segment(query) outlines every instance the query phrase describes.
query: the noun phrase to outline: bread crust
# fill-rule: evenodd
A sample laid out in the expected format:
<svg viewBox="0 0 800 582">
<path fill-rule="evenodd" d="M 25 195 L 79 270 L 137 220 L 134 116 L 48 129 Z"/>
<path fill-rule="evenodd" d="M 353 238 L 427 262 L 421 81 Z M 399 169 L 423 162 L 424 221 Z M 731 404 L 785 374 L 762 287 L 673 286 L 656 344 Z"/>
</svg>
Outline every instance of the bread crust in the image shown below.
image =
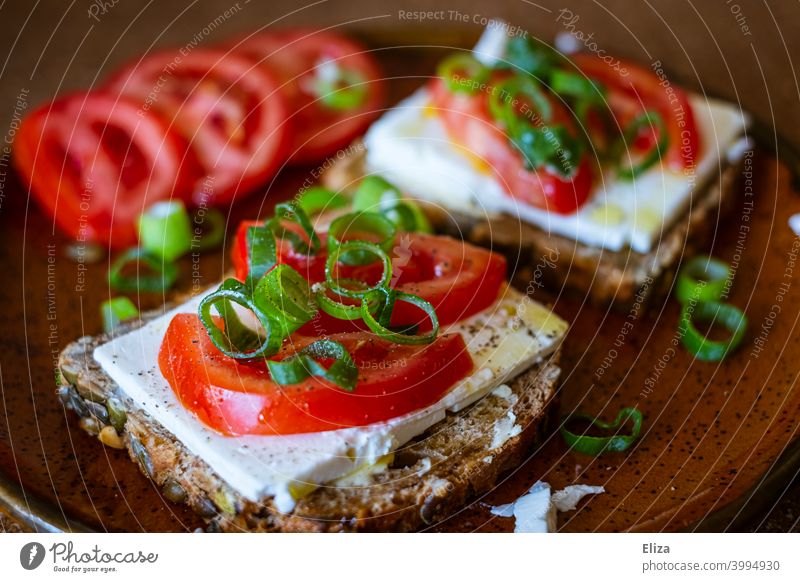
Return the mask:
<svg viewBox="0 0 800 582">
<path fill-rule="evenodd" d="M 253 503 L 232 490 L 206 463 L 194 455 L 166 429 L 124 397 L 119 388 L 92 356 L 95 347 L 111 339 L 109 334 L 78 339 L 61 352 L 59 364 L 63 386 L 57 391 L 63 403 L 81 417 L 80 426 L 110 446 L 124 447 L 143 473 L 158 485 L 170 501 L 187 504 L 208 523 L 207 531 L 314 532 L 367 531 L 413 531 L 442 520 L 464 507 L 470 499 L 493 488 L 505 471 L 520 465 L 532 445 L 547 431 L 549 416 L 553 409 L 559 373 L 557 352 L 508 383 L 514 396 L 505 398 L 492 393 L 461 412 L 453 414 L 398 450 L 391 467 L 351 487 L 321 486 L 298 501 L 293 513 L 279 513 L 270 497 Z M 508 418 L 510 411 L 521 431 L 500 442 L 495 441 L 495 423 Z M 117 334 L 129 332 L 143 324 L 139 321 L 121 325 Z M 125 409 L 123 425 L 119 423 L 119 408 Z M 120 440 L 103 438 L 113 432 Z M 155 316 L 145 315 L 143 321 Z"/>
</svg>

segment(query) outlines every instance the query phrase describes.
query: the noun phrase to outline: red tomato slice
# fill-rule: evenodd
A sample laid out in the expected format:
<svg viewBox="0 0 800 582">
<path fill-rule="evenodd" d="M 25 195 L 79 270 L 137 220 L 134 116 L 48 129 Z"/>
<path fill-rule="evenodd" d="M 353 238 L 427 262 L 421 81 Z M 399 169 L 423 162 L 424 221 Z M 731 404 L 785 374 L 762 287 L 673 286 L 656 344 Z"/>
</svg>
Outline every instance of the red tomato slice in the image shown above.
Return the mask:
<svg viewBox="0 0 800 582">
<path fill-rule="evenodd" d="M 360 370 L 359 380 L 354 392 L 347 392 L 319 378 L 311 378 L 297 385 L 281 386 L 272 382 L 265 364 L 242 364 L 221 354 L 211 342 L 196 314 L 178 314 L 171 321 L 159 352 L 159 367 L 182 403 L 210 427 L 226 435 L 258 434 L 265 435 L 319 432 L 380 422 L 422 409 L 436 402 L 457 382 L 472 370 L 473 363 L 460 334 L 442 336 L 428 346 L 404 346 L 380 340 L 373 335 L 360 332 L 330 336 L 346 347 Z M 278 358 L 288 357 L 316 338 L 298 338 L 285 346 Z"/>
<path fill-rule="evenodd" d="M 430 85 L 433 104 L 450 137 L 473 162 L 479 171 L 494 174 L 509 195 L 527 204 L 561 214 L 573 213 L 586 201 L 591 191 L 592 173 L 588 158 L 584 156 L 573 178 L 569 181 L 545 169 L 530 171 L 525 168 L 523 156 L 509 141 L 505 133 L 496 125 L 487 108 L 487 95 L 479 94 L 471 95 L 451 92 L 440 79 Z M 556 100 L 551 101 L 556 120 L 571 125 L 568 112 Z"/>
<path fill-rule="evenodd" d="M 143 110 L 155 109 L 189 141 L 204 169 L 204 175 L 195 186 L 195 199 L 197 203 L 220 205 L 230 202 L 238 193 L 245 194 L 266 183 L 274 174 L 284 159 L 290 133 L 285 101 L 275 78 L 248 58 L 221 50 L 196 49 L 184 56 L 171 51 L 154 54 L 128 66 L 110 80 L 109 89 L 134 98 Z"/>
<path fill-rule="evenodd" d="M 608 103 L 618 123 L 623 130 L 632 119 L 647 109 L 653 109 L 660 113 L 665 123 L 669 141 L 669 148 L 665 156 L 665 163 L 672 169 L 678 171 L 692 167 L 695 163 L 701 146 L 699 133 L 695 120 L 692 107 L 685 92 L 676 86 L 663 87 L 659 78 L 654 72 L 630 62 L 622 61 L 619 68 L 612 67 L 597 56 L 586 54 L 578 54 L 571 57 L 581 71 L 588 77 L 596 80 L 605 85 L 608 91 Z M 635 148 L 647 150 L 655 145 L 657 138 L 651 131 L 649 136 L 640 136 L 635 143 Z"/>
<path fill-rule="evenodd" d="M 14 161 L 39 205 L 53 217 L 57 225 L 68 234 L 81 240 L 90 240 L 120 248 L 137 244 L 136 219 L 151 204 L 159 200 L 189 197 L 195 169 L 191 157 L 187 157 L 187 143 L 153 115 L 140 115 L 137 105 L 126 99 L 102 93 L 81 93 L 61 98 L 33 112 L 23 120 L 14 145 Z"/>
<path fill-rule="evenodd" d="M 506 260 L 501 255 L 448 237 L 414 233 L 400 233 L 392 257 L 394 286 L 397 290 L 418 295 L 432 304 L 442 325 L 453 323 L 487 308 L 496 300 L 506 274 Z M 325 281 L 324 267 L 327 255 L 324 249 L 318 254 L 310 257 L 295 253 L 286 245 L 282 245 L 277 262 L 288 264 L 312 282 Z M 240 226 L 233 244 L 232 259 L 237 278 L 243 281 L 248 274 L 247 259 L 246 234 L 248 227 L 260 224 L 254 221 L 245 221 Z M 319 334 L 321 329 L 328 333 L 352 329 L 356 323 L 334 319 L 323 314 L 309 324 L 308 331 Z M 377 263 L 362 267 L 344 268 L 338 276 L 374 282 L 380 277 L 382 268 Z M 402 302 L 397 304 L 392 321 L 393 325 L 412 325 L 420 322 L 421 314 L 417 308 Z"/>
<path fill-rule="evenodd" d="M 280 30 L 254 34 L 231 46 L 234 50 L 259 60 L 283 82 L 282 89 L 293 110 L 291 120 L 294 128 L 290 159 L 291 163 L 301 163 L 319 161 L 347 145 L 358 135 L 364 132 L 372 121 L 381 113 L 385 100 L 385 88 L 377 62 L 362 45 L 332 32 L 307 29 Z M 330 60 L 340 69 L 355 72 L 362 78 L 367 90 L 366 98 L 358 107 L 345 110 L 333 109 L 318 99 L 311 88 L 319 64 Z"/>
</svg>

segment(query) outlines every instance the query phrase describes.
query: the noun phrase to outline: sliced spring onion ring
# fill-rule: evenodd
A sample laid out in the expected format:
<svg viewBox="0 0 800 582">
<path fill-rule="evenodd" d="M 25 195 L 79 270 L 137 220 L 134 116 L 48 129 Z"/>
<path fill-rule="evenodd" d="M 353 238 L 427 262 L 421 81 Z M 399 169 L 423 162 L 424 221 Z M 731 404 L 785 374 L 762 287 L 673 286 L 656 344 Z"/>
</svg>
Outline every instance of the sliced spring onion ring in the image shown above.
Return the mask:
<svg viewBox="0 0 800 582">
<path fill-rule="evenodd" d="M 114 288 L 120 291 L 131 292 L 162 292 L 170 288 L 177 278 L 178 271 L 175 265 L 140 248 L 132 248 L 122 253 L 113 263 L 109 271 L 109 284 Z M 123 274 L 123 270 L 130 264 L 137 264 L 137 275 L 132 277 Z M 138 273 L 142 266 L 146 266 L 153 273 L 149 275 L 142 275 Z"/>
<path fill-rule="evenodd" d="M 392 274 L 392 265 L 388 254 L 375 243 L 358 240 L 344 241 L 334 250 L 330 252 L 325 264 L 326 282 L 329 289 L 336 294 L 345 297 L 361 299 L 373 290 L 388 287 Z M 340 256 L 352 251 L 368 252 L 383 264 L 383 271 L 381 279 L 374 286 L 366 286 L 362 289 L 354 290 L 346 288 L 341 284 L 351 280 L 334 278 L 333 273 L 335 265 L 339 262 Z"/>
<path fill-rule="evenodd" d="M 215 249 L 220 246 L 224 239 L 226 222 L 225 216 L 218 210 L 213 208 L 208 208 L 201 211 L 196 211 L 193 216 L 193 221 L 197 229 L 201 229 L 204 231 L 200 237 L 192 239 L 192 249 L 196 249 L 200 251 Z"/>
<path fill-rule="evenodd" d="M 304 191 L 298 199 L 297 203 L 306 215 L 310 216 L 321 212 L 345 207 L 347 204 L 347 198 L 338 193 L 323 187 L 315 186 Z"/>
<path fill-rule="evenodd" d="M 684 304 L 681 313 L 679 328 L 682 343 L 695 358 L 702 361 L 720 361 L 740 344 L 745 334 L 748 322 L 747 318 L 743 312 L 734 306 L 714 301 L 698 301 Z M 725 341 L 718 341 L 710 340 L 697 330 L 694 324 L 695 320 L 720 324 L 731 332 L 731 336 Z"/>
<path fill-rule="evenodd" d="M 490 74 L 490 70 L 470 54 L 466 53 L 456 53 L 443 60 L 437 68 L 437 74 L 445 83 L 450 92 L 460 92 L 474 94 L 480 89 L 480 85 L 488 81 Z"/>
<path fill-rule="evenodd" d="M 434 307 L 427 301 L 415 295 L 383 288 L 372 291 L 362 298 L 361 313 L 362 318 L 369 328 L 382 339 L 401 344 L 421 344 L 430 343 L 435 340 L 439 330 L 439 323 Z M 403 301 L 414 305 L 424 312 L 431 321 L 432 329 L 428 334 L 420 335 L 411 335 L 395 331 L 388 328 L 393 309 L 397 301 Z M 377 320 L 373 315 L 373 308 L 371 304 L 374 299 L 383 303 L 378 310 L 379 315 Z M 412 326 L 411 330 L 416 332 L 416 326 Z"/>
<path fill-rule="evenodd" d="M 552 119 L 552 107 L 547 97 L 538 82 L 529 76 L 518 76 L 514 75 L 501 82 L 494 91 L 489 94 L 488 101 L 489 110 L 493 118 L 510 130 L 521 124 L 531 125 L 532 119 L 516 109 L 521 97 L 528 97 L 535 108 L 535 114 L 540 117 L 542 122 L 546 124 Z"/>
<path fill-rule="evenodd" d="M 319 75 L 315 77 L 312 86 L 314 94 L 320 99 L 323 104 L 329 108 L 341 111 L 359 108 L 366 101 L 368 94 L 368 87 L 366 78 L 356 70 L 342 68 L 337 66 L 334 61 L 320 66 L 328 67 L 333 75 Z"/>
<path fill-rule="evenodd" d="M 729 280 L 732 275 L 729 265 L 722 261 L 708 256 L 696 256 L 687 262 L 680 271 L 677 278 L 675 291 L 677 299 L 683 304 L 693 301 L 716 301 L 720 299 L 729 284 Z"/>
<path fill-rule="evenodd" d="M 266 226 L 254 226 L 248 228 L 246 238 L 248 269 L 248 274 L 246 283 L 249 289 L 254 289 L 256 284 L 264 275 L 267 272 L 274 267 L 277 262 L 277 252 L 274 234 L 271 229 Z"/>
<path fill-rule="evenodd" d="M 319 308 L 324 312 L 338 319 L 353 321 L 361 318 L 361 309 L 360 304 L 355 304 L 349 305 L 328 297 L 328 291 L 329 287 L 327 283 L 318 283 L 313 286 L 314 298 Z M 339 279 L 339 285 L 350 284 L 354 286 L 360 286 L 361 290 L 365 290 L 368 286 L 362 282 L 349 279 Z"/>
<path fill-rule="evenodd" d="M 276 266 L 263 276 L 258 282 L 253 293 L 253 301 L 263 313 L 280 327 L 283 336 L 288 336 L 312 319 L 317 311 L 316 307 L 313 303 L 308 281 L 289 265 L 281 264 Z"/>
<path fill-rule="evenodd" d="M 101 314 L 103 321 L 104 331 L 108 333 L 112 332 L 124 321 L 138 316 L 139 312 L 137 308 L 129 298 L 123 296 L 113 298 L 101 304 Z"/>
<path fill-rule="evenodd" d="M 199 305 L 198 314 L 201 321 L 207 331 L 212 342 L 225 356 L 240 360 L 272 356 L 279 350 L 283 339 L 280 334 L 275 333 L 275 323 L 263 312 L 252 298 L 248 286 L 234 279 L 227 279 L 218 289 L 204 298 Z M 264 338 L 241 323 L 231 304 L 235 303 L 251 311 L 258 320 L 265 332 Z M 224 331 L 215 324 L 211 312 L 213 306 L 223 319 L 225 326 Z"/>
<path fill-rule="evenodd" d="M 288 385 L 297 384 L 312 376 L 320 377 L 351 393 L 355 388 L 358 377 L 358 370 L 350 355 L 341 343 L 327 339 L 322 339 L 312 343 L 293 356 L 280 361 L 268 361 L 267 365 L 273 381 L 281 385 Z M 333 363 L 327 369 L 317 361 L 321 359 L 334 359 Z"/>
<path fill-rule="evenodd" d="M 429 221 L 418 205 L 411 200 L 404 198 L 399 190 L 393 185 L 379 176 L 367 176 L 360 184 L 353 196 L 352 208 L 357 211 L 365 211 L 380 212 L 396 225 L 398 229 L 409 232 L 432 232 Z"/>
<path fill-rule="evenodd" d="M 560 431 L 562 436 L 570 448 L 580 453 L 593 456 L 606 452 L 621 452 L 626 450 L 637 440 L 640 433 L 643 418 L 641 413 L 637 408 L 627 407 L 620 410 L 613 423 L 607 423 L 588 414 L 582 413 L 574 413 L 566 416 L 562 421 Z M 615 434 L 603 437 L 592 436 L 584 434 L 576 434 L 566 428 L 567 424 L 576 420 L 589 422 L 592 426 L 607 431 L 618 431 L 628 420 L 632 420 L 633 424 L 630 435 Z"/>
<path fill-rule="evenodd" d="M 654 127 L 658 133 L 659 137 L 655 147 L 642 158 L 638 163 L 628 166 L 624 166 L 620 163 L 617 174 L 624 179 L 632 180 L 655 164 L 659 162 L 669 147 L 669 139 L 663 119 L 659 113 L 652 111 L 646 111 L 636 117 L 625 130 L 618 147 L 620 151 L 620 160 L 625 157 L 630 157 L 630 149 L 642 128 L 649 127 Z"/>
<path fill-rule="evenodd" d="M 330 225 L 327 238 L 328 252 L 333 254 L 341 245 L 348 234 L 354 234 L 360 237 L 373 235 L 376 240 L 369 241 L 376 244 L 387 253 L 391 251 L 394 244 L 396 229 L 393 223 L 382 215 L 375 212 L 362 211 L 346 214 L 335 219 Z M 372 263 L 375 259 L 374 254 L 369 250 L 367 251 L 351 251 L 339 254 L 339 261 L 347 265 L 362 265 Z"/>
<path fill-rule="evenodd" d="M 160 201 L 151 206 L 138 218 L 138 232 L 140 245 L 148 252 L 169 262 L 173 261 L 188 252 L 191 248 L 192 232 L 190 217 L 183 203 L 179 201 Z"/>
<path fill-rule="evenodd" d="M 265 226 L 273 232 L 276 238 L 287 240 L 296 252 L 309 255 L 318 253 L 320 248 L 320 240 L 313 228 L 307 215 L 297 203 L 293 202 L 276 204 L 274 217 L 266 222 Z M 282 221 L 293 222 L 300 226 L 309 241 L 307 242 L 297 233 L 285 228 Z"/>
</svg>

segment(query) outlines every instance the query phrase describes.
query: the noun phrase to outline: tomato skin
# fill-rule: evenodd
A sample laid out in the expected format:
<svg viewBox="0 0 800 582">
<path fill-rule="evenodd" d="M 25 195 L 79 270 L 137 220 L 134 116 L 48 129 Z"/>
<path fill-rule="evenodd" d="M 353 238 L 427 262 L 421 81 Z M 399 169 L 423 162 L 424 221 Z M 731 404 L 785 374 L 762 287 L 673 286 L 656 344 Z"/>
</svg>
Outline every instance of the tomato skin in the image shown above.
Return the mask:
<svg viewBox="0 0 800 582">
<path fill-rule="evenodd" d="M 363 133 L 374 119 L 383 111 L 386 97 L 386 90 L 379 65 L 366 48 L 359 43 L 329 31 L 306 28 L 261 31 L 230 45 L 232 50 L 257 60 L 281 80 L 281 90 L 292 108 L 291 123 L 294 128 L 289 157 L 290 163 L 297 164 L 317 162 L 345 147 L 357 136 Z M 322 59 L 332 59 L 341 67 L 358 71 L 364 77 L 368 92 L 365 102 L 351 110 L 339 111 L 328 108 L 306 89 L 310 75 Z"/>
<path fill-rule="evenodd" d="M 159 353 L 159 367 L 183 405 L 210 427 L 226 435 L 266 435 L 320 432 L 381 422 L 424 408 L 436 402 L 458 381 L 471 372 L 473 363 L 460 334 L 442 336 L 429 346 L 403 346 L 383 341 L 372 335 L 358 332 L 331 336 L 333 340 L 341 342 L 350 352 L 360 371 L 358 384 L 354 392 L 347 392 L 318 378 L 312 378 L 298 385 L 280 386 L 273 383 L 264 364 L 244 364 L 224 356 L 214 347 L 196 314 L 178 314 L 171 321 Z M 288 357 L 317 338 L 298 338 L 286 345 L 277 358 Z"/>
<path fill-rule="evenodd" d="M 249 58 L 218 49 L 196 49 L 184 56 L 167 50 L 149 55 L 125 67 L 108 81 L 108 90 L 134 99 L 142 109 L 156 111 L 189 142 L 202 166 L 203 172 L 195 184 L 195 202 L 199 204 L 224 205 L 266 183 L 284 161 L 291 134 L 291 124 L 287 120 L 289 110 L 276 78 Z"/>
<path fill-rule="evenodd" d="M 138 107 L 126 99 L 98 92 L 73 94 L 62 97 L 30 113 L 22 122 L 14 146 L 14 163 L 31 190 L 32 196 L 64 232 L 73 237 L 121 248 L 137 244 L 136 219 L 153 202 L 172 198 L 189 200 L 195 167 L 184 140 L 153 115 L 140 115 Z"/>
<path fill-rule="evenodd" d="M 647 108 L 653 108 L 660 113 L 665 123 L 669 140 L 669 148 L 664 157 L 668 167 L 676 171 L 681 171 L 694 166 L 701 147 L 701 142 L 692 107 L 685 92 L 676 86 L 670 86 L 671 94 L 661 85 L 661 81 L 655 73 L 632 62 L 620 61 L 619 70 L 610 66 L 597 56 L 584 53 L 580 53 L 571 57 L 580 70 L 588 77 L 604 84 L 608 91 L 608 103 L 620 127 L 624 128 L 637 115 Z M 655 140 L 655 135 L 650 139 L 637 143 L 637 147 L 644 149 L 651 148 Z"/>
<path fill-rule="evenodd" d="M 501 255 L 448 237 L 416 233 L 399 233 L 395 249 L 390 256 L 393 262 L 394 289 L 417 295 L 433 304 L 441 325 L 453 323 L 485 309 L 495 301 L 506 276 L 506 259 Z M 291 252 L 287 245 L 279 253 L 278 262 L 289 264 L 312 283 L 325 281 L 324 267 L 327 255 L 323 247 L 318 255 L 309 257 Z M 247 228 L 260 224 L 255 221 L 245 221 L 240 224 L 232 249 L 232 259 L 237 279 L 244 281 L 248 273 L 246 239 Z M 355 329 L 365 329 L 363 322 L 345 322 L 322 313 L 301 332 L 316 334 L 322 332 L 333 333 Z M 420 323 L 421 311 L 401 301 L 396 306 L 391 324 L 400 326 Z M 382 270 L 378 263 L 362 267 L 343 269 L 340 276 L 374 282 L 379 278 Z M 427 322 L 422 322 L 423 331 Z"/>
<path fill-rule="evenodd" d="M 523 156 L 509 141 L 504 131 L 498 127 L 488 111 L 486 94 L 455 94 L 448 89 L 442 80 L 436 79 L 429 87 L 433 105 L 451 139 L 464 149 L 471 158 L 476 160 L 479 170 L 494 174 L 509 195 L 527 204 L 561 214 L 572 213 L 585 203 L 591 193 L 592 179 L 592 169 L 587 156 L 583 157 L 572 179 L 567 181 L 554 173 L 545 169 L 530 171 L 525 168 Z M 558 102 L 551 100 L 556 121 L 572 126 L 568 114 Z"/>
</svg>

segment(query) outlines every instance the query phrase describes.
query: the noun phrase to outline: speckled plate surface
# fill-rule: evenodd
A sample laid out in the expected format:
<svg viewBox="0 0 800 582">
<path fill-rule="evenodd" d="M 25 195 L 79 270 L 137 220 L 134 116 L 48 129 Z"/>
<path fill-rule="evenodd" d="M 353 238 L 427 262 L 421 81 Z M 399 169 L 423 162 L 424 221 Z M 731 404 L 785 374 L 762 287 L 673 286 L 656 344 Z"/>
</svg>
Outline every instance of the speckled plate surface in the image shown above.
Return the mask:
<svg viewBox="0 0 800 582">
<path fill-rule="evenodd" d="M 568 452 L 557 435 L 551 437 L 497 489 L 436 528 L 440 531 L 510 531 L 514 520 L 491 517 L 487 506 L 512 501 L 539 478 L 559 487 L 577 482 L 605 486 L 607 493 L 582 503 L 578 510 L 559 516 L 563 531 L 647 531 L 737 528 L 772 501 L 798 466 L 797 432 L 800 415 L 800 392 L 796 387 L 800 359 L 798 253 L 800 241 L 787 226 L 790 215 L 800 212 L 800 197 L 791 190 L 789 171 L 769 154 L 758 154 L 750 168 L 754 197 L 746 197 L 743 177 L 733 213 L 718 225 L 710 253 L 737 266 L 731 302 L 746 310 L 751 323 L 742 348 L 722 365 L 695 363 L 675 341 L 679 307 L 671 298 L 654 302 L 639 316 L 606 311 L 560 295 L 542 295 L 572 324 L 563 359 L 562 407 L 613 417 L 620 407 L 637 405 L 646 416 L 642 437 L 633 451 L 592 459 Z M 28 205 L 23 190 L 9 174 L 0 230 L 0 250 L 5 280 L 0 292 L 2 330 L 0 341 L 0 495 L 13 513 L 38 529 L 65 527 L 115 531 L 190 531 L 202 524 L 185 509 L 166 502 L 122 452 L 107 448 L 78 429 L 73 415 L 64 411 L 54 394 L 54 362 L 61 347 L 76 337 L 101 331 L 98 304 L 109 296 L 105 282 L 107 260 L 79 265 L 67 258 L 68 241 L 51 231 L 49 221 Z M 441 54 L 438 50 L 396 49 L 378 53 L 390 74 L 428 74 Z M 258 195 L 236 209 L 230 219 L 232 224 L 289 195 L 307 177 L 308 169 L 296 169 L 283 176 L 265 202 Z M 225 270 L 225 251 L 204 257 L 198 266 L 185 259 L 180 291 L 217 281 Z M 394 98 L 404 95 L 421 82 L 419 77 L 392 81 Z M 138 297 L 141 309 L 156 307 L 168 297 Z"/>
</svg>

